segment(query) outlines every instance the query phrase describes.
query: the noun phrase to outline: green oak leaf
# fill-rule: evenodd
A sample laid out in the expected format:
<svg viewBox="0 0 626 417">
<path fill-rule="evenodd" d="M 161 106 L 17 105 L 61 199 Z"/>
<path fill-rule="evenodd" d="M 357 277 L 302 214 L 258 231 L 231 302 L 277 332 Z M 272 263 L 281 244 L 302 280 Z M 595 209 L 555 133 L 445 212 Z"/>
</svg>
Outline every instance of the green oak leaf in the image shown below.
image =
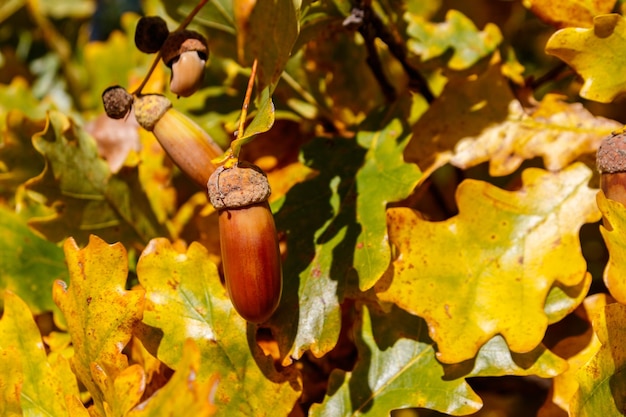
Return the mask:
<svg viewBox="0 0 626 417">
<path fill-rule="evenodd" d="M 154 239 L 148 245 L 140 257 L 137 269 L 139 281 L 146 291 L 146 304 L 143 320 L 145 324 L 159 330 L 162 335 L 155 352 L 158 358 L 177 372 L 181 372 L 185 363 L 184 351 L 185 341 L 191 338 L 198 347 L 201 357 L 197 378 L 202 382 L 217 374 L 219 380 L 214 400 L 218 416 L 239 416 L 260 415 L 262 409 L 270 416 L 287 416 L 299 396 L 299 381 L 290 369 L 280 372 L 275 369 L 272 358 L 264 355 L 254 340 L 255 327 L 247 324 L 235 311 L 220 280 L 216 265 L 211 261 L 205 248 L 197 243 L 192 243 L 185 253 L 178 253 L 167 239 Z"/>
<path fill-rule="evenodd" d="M 450 49 L 454 50 L 448 62 L 449 69 L 460 70 L 469 68 L 479 60 L 490 55 L 502 41 L 502 34 L 496 25 L 490 23 L 486 25 L 483 31 L 479 31 L 471 20 L 460 12 L 455 10 L 449 10 L 446 15 L 446 21 L 441 23 L 432 23 L 419 16 L 407 13 L 407 18 L 409 22 L 407 33 L 410 37 L 407 43 L 409 51 L 421 57 L 422 62 L 442 55 Z"/>
<path fill-rule="evenodd" d="M 354 266 L 359 276 L 359 286 L 362 291 L 371 288 L 387 268 L 391 259 L 391 253 L 388 241 L 386 221 L 386 203 L 397 201 L 407 197 L 416 185 L 422 174 L 416 164 L 404 163 L 403 151 L 411 135 L 398 117 L 394 118 L 378 130 L 362 128 L 357 135 L 357 141 L 363 148 L 368 149 L 363 166 L 357 173 L 357 220 L 361 227 L 361 233 L 358 237 L 354 254 Z"/>
<path fill-rule="evenodd" d="M 482 407 L 482 401 L 463 379 L 446 379 L 443 365 L 436 360 L 433 340 L 429 339 L 426 322 L 397 308 L 386 314 L 375 313 L 364 307 L 360 326 L 356 326 L 355 340 L 359 354 L 359 358 L 352 373 L 335 370 L 331 375 L 328 393 L 321 404 L 314 404 L 311 409 L 310 417 L 331 416 L 335 417 L 360 415 L 377 417 L 389 414 L 393 409 L 415 407 L 432 409 L 454 415 L 464 415 L 474 413 Z"/>
<path fill-rule="evenodd" d="M 5 207 L 0 206 L 0 257 L 0 290 L 10 290 L 26 302 L 35 314 L 47 311 L 59 312 L 52 298 L 52 287 L 55 279 L 67 279 L 67 268 L 65 264 L 63 250 L 56 245 L 43 239 L 31 231 L 22 218 Z M 3 298 L 0 294 L 0 302 Z"/>
</svg>

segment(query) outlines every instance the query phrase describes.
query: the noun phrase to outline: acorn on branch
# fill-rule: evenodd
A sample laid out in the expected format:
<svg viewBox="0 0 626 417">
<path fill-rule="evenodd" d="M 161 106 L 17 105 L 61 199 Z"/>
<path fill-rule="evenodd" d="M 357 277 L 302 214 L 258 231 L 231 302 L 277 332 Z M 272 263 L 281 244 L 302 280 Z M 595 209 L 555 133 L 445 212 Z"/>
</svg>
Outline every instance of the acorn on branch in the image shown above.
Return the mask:
<svg viewBox="0 0 626 417">
<path fill-rule="evenodd" d="M 275 223 L 267 200 L 271 192 L 265 173 L 255 165 L 244 162 L 237 162 L 233 167 L 220 166 L 212 175 L 207 185 L 210 201 L 219 213 L 219 229 L 223 271 L 229 296 L 237 312 L 249 322 L 260 323 L 267 321 L 277 308 L 282 293 L 282 275 L 281 260 Z"/>
<path fill-rule="evenodd" d="M 149 94 L 135 97 L 134 107 L 136 119 L 140 126 L 153 133 L 161 145 L 173 161 L 179 168 L 204 189 L 211 175 L 215 171 L 216 167 L 212 160 L 222 155 L 223 151 L 203 129 L 182 113 L 173 108 L 171 103 L 166 97 L 156 94 Z"/>
<path fill-rule="evenodd" d="M 597 154 L 597 167 L 601 175 L 600 186 L 602 190 L 607 198 L 621 203 L 626 205 L 626 132 L 620 132 L 605 138 L 600 145 Z"/>
<path fill-rule="evenodd" d="M 206 39 L 200 33 L 189 30 L 181 30 L 170 33 L 161 49 L 162 60 L 172 71 L 171 75 L 170 90 L 178 96 L 187 97 L 196 92 L 201 86 L 204 79 L 205 66 L 208 58 L 209 52 Z"/>
</svg>

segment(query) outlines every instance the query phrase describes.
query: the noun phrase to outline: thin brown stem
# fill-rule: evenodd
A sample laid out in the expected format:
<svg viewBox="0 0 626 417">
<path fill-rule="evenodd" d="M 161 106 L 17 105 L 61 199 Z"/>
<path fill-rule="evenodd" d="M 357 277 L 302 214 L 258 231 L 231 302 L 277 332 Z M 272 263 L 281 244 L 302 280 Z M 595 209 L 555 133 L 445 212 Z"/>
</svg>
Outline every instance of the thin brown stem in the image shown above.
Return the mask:
<svg viewBox="0 0 626 417">
<path fill-rule="evenodd" d="M 244 135 L 243 134 L 249 106 L 255 81 L 258 63 L 258 59 L 254 59 L 251 70 L 250 78 L 249 79 L 240 117 L 238 129 L 238 136 Z M 240 148 L 237 148 L 233 153 L 234 158 L 238 158 L 238 155 Z"/>
</svg>

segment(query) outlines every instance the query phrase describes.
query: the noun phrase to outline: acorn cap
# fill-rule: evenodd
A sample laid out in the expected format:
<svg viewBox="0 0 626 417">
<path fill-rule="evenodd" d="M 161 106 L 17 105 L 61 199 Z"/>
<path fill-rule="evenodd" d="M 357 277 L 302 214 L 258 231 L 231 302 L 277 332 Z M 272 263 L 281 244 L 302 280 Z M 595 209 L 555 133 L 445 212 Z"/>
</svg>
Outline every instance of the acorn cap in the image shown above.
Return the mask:
<svg viewBox="0 0 626 417">
<path fill-rule="evenodd" d="M 597 152 L 597 167 L 600 173 L 611 173 L 626 172 L 626 133 L 621 132 L 608 137 L 603 140 L 600 145 Z"/>
<path fill-rule="evenodd" d="M 173 61 L 184 52 L 192 51 L 196 51 L 202 59 L 207 59 L 209 53 L 208 49 L 207 42 L 203 35 L 197 32 L 189 30 L 181 30 L 170 33 L 170 34 L 161 48 L 162 59 L 165 64 L 171 67 Z"/>
<path fill-rule="evenodd" d="M 125 117 L 131 109 L 133 102 L 133 96 L 126 91 L 122 86 L 110 86 L 102 94 L 102 99 L 105 111 L 108 117 L 115 119 L 121 119 Z"/>
<path fill-rule="evenodd" d="M 146 95 L 135 97 L 134 105 L 135 111 L 135 117 L 140 126 L 149 131 L 153 130 L 155 125 L 161 118 L 172 106 L 171 101 L 162 95 L 154 94 Z"/>
<path fill-rule="evenodd" d="M 239 208 L 266 201 L 270 197 L 271 191 L 266 174 L 257 166 L 247 162 L 241 161 L 234 166 L 229 168 L 222 166 L 217 168 L 210 178 L 207 184 L 209 197 L 211 203 L 217 210 Z"/>
<path fill-rule="evenodd" d="M 136 27 L 135 36 L 135 46 L 141 51 L 145 53 L 155 53 L 159 51 L 167 39 L 170 32 L 164 19 L 159 16 L 144 16 L 139 19 Z"/>
</svg>

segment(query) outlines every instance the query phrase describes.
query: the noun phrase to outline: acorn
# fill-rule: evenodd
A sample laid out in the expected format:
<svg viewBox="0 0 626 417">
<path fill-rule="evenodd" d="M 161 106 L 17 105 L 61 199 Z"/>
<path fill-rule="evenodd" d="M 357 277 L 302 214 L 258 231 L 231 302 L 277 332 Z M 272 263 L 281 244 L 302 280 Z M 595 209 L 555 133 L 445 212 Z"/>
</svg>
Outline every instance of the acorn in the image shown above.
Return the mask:
<svg viewBox="0 0 626 417">
<path fill-rule="evenodd" d="M 201 86 L 204 79 L 204 72 L 209 53 L 206 39 L 200 33 L 189 30 L 179 30 L 170 34 L 161 48 L 162 60 L 172 71 L 171 75 L 170 90 L 178 96 L 187 97 L 196 92 Z"/>
<path fill-rule="evenodd" d="M 626 133 L 622 132 L 618 132 L 604 139 L 600 145 L 597 154 L 597 167 L 601 175 L 600 186 L 602 190 L 607 198 L 621 203 L 626 205 Z"/>
<path fill-rule="evenodd" d="M 166 97 L 156 94 L 150 94 L 135 97 L 134 106 L 136 119 L 140 126 L 153 133 L 161 145 L 176 165 L 193 180 L 203 188 L 216 168 L 212 160 L 221 156 L 224 152 L 203 129 L 185 115 L 173 108 L 171 103 Z"/>
<path fill-rule="evenodd" d="M 158 52 L 162 47 L 170 33 L 165 20 L 158 16 L 143 16 L 138 21 L 135 32 L 135 45 L 140 51 L 149 54 Z"/>
<path fill-rule="evenodd" d="M 232 167 L 221 166 L 213 173 L 207 185 L 210 202 L 219 212 L 219 229 L 223 271 L 228 293 L 236 311 L 249 322 L 260 323 L 267 321 L 275 311 L 280 301 L 282 289 L 282 275 L 281 260 L 275 223 L 267 200 L 271 192 L 265 173 L 255 165 L 244 162 L 238 162 Z"/>
</svg>

